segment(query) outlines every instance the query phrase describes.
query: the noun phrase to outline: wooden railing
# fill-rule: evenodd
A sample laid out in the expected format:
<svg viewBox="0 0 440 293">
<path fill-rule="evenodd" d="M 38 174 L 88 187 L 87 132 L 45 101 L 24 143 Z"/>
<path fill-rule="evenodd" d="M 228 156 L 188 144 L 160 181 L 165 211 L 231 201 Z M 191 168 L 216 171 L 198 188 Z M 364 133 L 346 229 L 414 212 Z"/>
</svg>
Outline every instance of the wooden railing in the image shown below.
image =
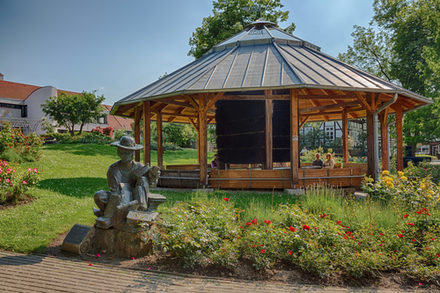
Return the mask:
<svg viewBox="0 0 440 293">
<path fill-rule="evenodd" d="M 215 188 L 236 189 L 277 189 L 292 188 L 290 181 L 290 169 L 262 170 L 249 169 L 245 170 L 214 170 L 210 172 L 209 182 L 211 186 Z M 359 166 L 329 169 L 312 169 L 300 168 L 298 171 L 298 184 L 293 187 L 297 188 L 301 188 L 314 185 L 320 185 L 338 187 L 359 187 L 367 170 L 366 164 L 358 165 Z"/>
</svg>

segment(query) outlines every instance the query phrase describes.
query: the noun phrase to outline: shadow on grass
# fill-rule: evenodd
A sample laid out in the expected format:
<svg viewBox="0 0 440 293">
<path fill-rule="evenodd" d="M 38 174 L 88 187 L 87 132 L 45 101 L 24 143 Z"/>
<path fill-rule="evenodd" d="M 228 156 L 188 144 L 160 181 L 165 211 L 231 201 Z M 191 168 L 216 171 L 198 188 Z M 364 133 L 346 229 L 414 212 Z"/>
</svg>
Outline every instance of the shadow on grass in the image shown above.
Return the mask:
<svg viewBox="0 0 440 293">
<path fill-rule="evenodd" d="M 104 178 L 77 177 L 79 178 L 66 178 L 48 179 L 40 181 L 38 188 L 48 190 L 55 192 L 65 195 L 80 198 L 88 197 L 92 197 L 96 191 L 104 189 L 108 189 L 107 182 L 108 181 Z"/>
<path fill-rule="evenodd" d="M 111 157 L 117 159 L 116 148 L 109 145 L 95 144 L 63 144 L 59 143 L 59 144 L 46 145 L 45 148 L 48 150 L 64 151 L 62 152 L 70 153 L 75 155 L 94 156 L 98 155 Z"/>
</svg>

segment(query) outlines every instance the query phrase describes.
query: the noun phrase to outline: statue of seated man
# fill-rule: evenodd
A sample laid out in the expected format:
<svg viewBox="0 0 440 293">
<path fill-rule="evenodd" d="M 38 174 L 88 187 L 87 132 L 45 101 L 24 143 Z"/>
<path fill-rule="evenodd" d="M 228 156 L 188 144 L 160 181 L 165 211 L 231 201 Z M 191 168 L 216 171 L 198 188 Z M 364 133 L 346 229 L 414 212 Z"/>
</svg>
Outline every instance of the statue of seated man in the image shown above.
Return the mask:
<svg viewBox="0 0 440 293">
<path fill-rule="evenodd" d="M 95 193 L 94 199 L 99 209 L 94 208 L 94 212 L 97 217 L 96 222 L 96 226 L 100 228 L 107 229 L 120 222 L 124 221 L 128 210 L 135 210 L 146 211 L 148 208 L 148 203 L 149 185 L 155 183 L 159 177 L 160 171 L 158 167 L 152 167 L 133 161 L 135 151 L 143 148 L 143 146 L 135 143 L 134 138 L 127 136 L 123 136 L 120 141 L 114 142 L 110 145 L 118 147 L 117 153 L 121 159 L 113 164 L 108 168 L 107 174 L 108 184 L 110 191 L 101 190 Z"/>
</svg>

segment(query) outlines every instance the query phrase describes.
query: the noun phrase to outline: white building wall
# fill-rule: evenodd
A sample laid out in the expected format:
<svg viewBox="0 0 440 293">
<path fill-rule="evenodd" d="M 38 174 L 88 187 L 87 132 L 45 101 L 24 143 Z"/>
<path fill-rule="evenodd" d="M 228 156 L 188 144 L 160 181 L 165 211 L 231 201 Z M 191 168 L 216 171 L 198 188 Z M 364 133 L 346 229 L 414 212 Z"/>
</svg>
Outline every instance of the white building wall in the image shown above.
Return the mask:
<svg viewBox="0 0 440 293">
<path fill-rule="evenodd" d="M 25 105 L 27 105 L 27 112 L 28 116 L 27 117 L 28 119 L 37 120 L 41 120 L 45 115 L 42 109 L 41 105 L 45 103 L 47 99 L 52 96 L 57 96 L 57 89 L 51 86 L 47 86 L 39 89 L 33 92 L 25 101 Z"/>
</svg>

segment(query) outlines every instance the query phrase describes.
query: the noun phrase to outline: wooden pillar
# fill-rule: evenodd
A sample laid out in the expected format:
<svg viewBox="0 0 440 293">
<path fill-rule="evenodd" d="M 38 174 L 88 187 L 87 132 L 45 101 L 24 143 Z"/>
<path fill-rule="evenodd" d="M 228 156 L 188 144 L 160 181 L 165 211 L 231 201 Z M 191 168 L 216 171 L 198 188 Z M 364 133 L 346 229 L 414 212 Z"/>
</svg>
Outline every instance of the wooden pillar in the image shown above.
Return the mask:
<svg viewBox="0 0 440 293">
<path fill-rule="evenodd" d="M 162 126 L 162 114 L 159 113 L 158 112 L 156 122 L 157 120 L 157 163 L 159 167 L 159 168 L 163 169 L 163 151 L 164 153 L 163 146 Z"/>
<path fill-rule="evenodd" d="M 348 143 L 348 116 L 346 111 L 344 110 L 342 114 L 342 144 L 343 160 L 343 164 L 348 163 L 349 156 Z"/>
<path fill-rule="evenodd" d="M 145 164 L 151 165 L 151 147 L 150 145 L 151 131 L 150 127 L 151 119 L 150 103 L 151 102 L 147 101 L 143 103 L 143 119 L 144 127 L 143 131 L 144 145 L 144 164 L 147 165 Z"/>
<path fill-rule="evenodd" d="M 372 112 L 367 110 L 366 122 L 367 134 L 367 165 L 368 163 L 367 175 L 373 177 L 373 179 L 375 174 L 374 163 L 375 158 L 374 147 L 374 117 Z"/>
<path fill-rule="evenodd" d="M 198 118 L 199 134 L 199 153 L 200 175 L 200 182 L 202 186 L 206 186 L 207 182 L 206 183 L 207 177 L 207 110 L 205 101 L 200 103 L 198 115 L 199 119 Z"/>
<path fill-rule="evenodd" d="M 388 111 L 389 107 L 379 114 L 379 118 L 381 129 L 381 148 L 382 166 L 382 170 L 389 170 L 389 164 L 388 143 L 388 130 L 387 125 Z"/>
<path fill-rule="evenodd" d="M 273 104 L 272 100 L 266 98 L 265 103 L 265 149 L 266 153 L 265 164 L 265 169 L 272 169 L 273 167 L 273 140 L 272 133 L 273 135 L 272 126 L 273 108 Z"/>
<path fill-rule="evenodd" d="M 134 126 L 134 137 L 136 144 L 140 144 L 140 129 L 141 111 L 141 107 L 137 106 L 135 107 Z M 138 151 L 135 151 L 135 160 L 136 162 L 140 162 L 140 150 L 136 150 Z"/>
<path fill-rule="evenodd" d="M 399 171 L 403 171 L 403 130 L 402 126 L 403 120 L 403 113 L 402 108 L 400 104 L 399 104 L 397 105 L 396 106 L 396 136 L 397 156 L 397 170 Z"/>
<path fill-rule="evenodd" d="M 298 94 L 296 89 L 290 89 L 290 125 L 291 143 L 290 147 L 291 163 L 291 185 L 293 189 L 298 182 L 299 156 L 299 101 Z"/>
</svg>

